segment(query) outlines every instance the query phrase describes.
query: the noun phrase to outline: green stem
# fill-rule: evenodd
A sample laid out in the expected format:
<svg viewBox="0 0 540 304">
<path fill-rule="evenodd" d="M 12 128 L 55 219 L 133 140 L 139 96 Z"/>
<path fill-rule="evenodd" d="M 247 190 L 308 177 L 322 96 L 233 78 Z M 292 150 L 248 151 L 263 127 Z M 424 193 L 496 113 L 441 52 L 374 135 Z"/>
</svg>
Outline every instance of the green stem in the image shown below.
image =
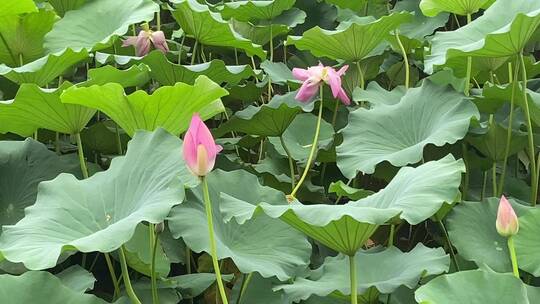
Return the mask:
<svg viewBox="0 0 540 304">
<path fill-rule="evenodd" d="M 187 36 L 183 35 L 181 42 L 181 44 L 178 50 L 178 63 L 180 66 L 182 59 L 181 61 L 182 57 L 182 54 L 185 41 L 185 37 Z"/>
<path fill-rule="evenodd" d="M 353 255 L 354 256 L 349 256 L 349 260 L 350 280 L 350 284 L 351 294 L 350 303 L 353 304 L 358 304 L 357 290 L 357 286 L 356 279 L 357 281 L 356 274 L 356 267 L 355 256 Z"/>
<path fill-rule="evenodd" d="M 472 56 L 468 56 L 470 57 L 467 57 L 467 67 L 466 82 L 464 92 L 466 96 L 469 96 L 470 94 L 470 85 L 472 70 Z M 467 24 L 468 24 L 472 21 L 472 17 L 471 14 L 467 14 Z"/>
<path fill-rule="evenodd" d="M 209 232 L 211 252 L 210 253 L 211 255 L 219 291 L 221 298 L 223 304 L 228 304 L 228 300 L 225 291 L 221 275 L 221 273 L 217 257 L 217 252 L 215 239 L 214 234 L 212 208 L 208 186 L 206 177 L 201 177 L 203 187 L 205 208 L 206 210 L 207 221 Z"/>
<path fill-rule="evenodd" d="M 240 304 L 243 297 L 252 278 L 253 274 L 253 271 L 246 276 L 245 274 L 241 287 L 238 299 L 237 298 L 236 304 Z"/>
<path fill-rule="evenodd" d="M 440 228 L 443 232 L 445 239 L 447 243 L 452 261 L 456 270 L 456 271 L 460 271 L 460 269 L 451 241 L 450 241 L 448 233 L 444 224 L 441 219 L 441 221 L 438 221 Z"/>
<path fill-rule="evenodd" d="M 322 118 L 323 106 L 323 87 L 321 84 L 320 89 L 320 101 L 318 117 L 315 133 L 310 152 L 305 168 L 301 177 L 297 185 L 292 191 L 290 195 L 291 198 L 294 198 L 297 192 L 303 183 L 310 169 L 318 144 L 320 130 Z"/>
<path fill-rule="evenodd" d="M 515 248 L 514 246 L 513 237 L 511 236 L 509 237 L 508 238 L 507 243 L 510 254 L 513 272 L 514 276 L 519 279 L 520 279 L 518 265 Z"/>
<path fill-rule="evenodd" d="M 142 304 L 135 293 L 132 286 L 128 271 L 129 271 L 127 265 L 124 251 L 123 246 L 119 248 L 119 254 L 122 272 L 122 276 L 124 281 L 126 292 L 132 303 L 137 304 Z"/>
<path fill-rule="evenodd" d="M 360 79 L 360 87 L 361 89 L 365 89 L 365 82 L 364 75 L 363 71 L 361 67 L 360 61 L 357 61 L 356 64 Z"/>
<path fill-rule="evenodd" d="M 295 168 L 294 159 L 293 159 L 289 149 L 287 147 L 285 142 L 284 141 L 283 136 L 280 136 L 280 142 L 284 150 L 288 157 L 289 165 L 290 169 L 291 181 L 291 185 L 293 191 L 295 187 Z"/>
<path fill-rule="evenodd" d="M 497 176 L 496 171 L 497 167 L 497 163 L 498 162 L 494 161 L 492 167 L 492 186 L 493 190 L 492 191 L 492 195 L 495 197 L 497 197 Z"/>
<path fill-rule="evenodd" d="M 161 22 L 160 9 L 156 12 L 156 16 L 157 26 L 156 24 L 157 31 L 160 31 L 161 29 Z"/>
<path fill-rule="evenodd" d="M 269 43 L 270 53 L 270 62 L 274 61 L 273 60 L 274 54 L 273 35 L 273 30 L 271 22 L 270 25 L 270 39 Z"/>
<path fill-rule="evenodd" d="M 402 53 L 403 59 L 404 59 L 405 73 L 405 88 L 408 89 L 410 84 L 410 70 L 408 58 L 406 51 L 399 36 L 399 32 L 396 28 L 395 32 L 395 36 L 398 44 Z"/>
<path fill-rule="evenodd" d="M 529 154 L 531 170 L 531 194 L 532 206 L 536 206 L 536 202 L 538 191 L 538 178 L 536 170 L 536 156 L 535 152 L 534 141 L 530 111 L 528 102 L 527 91 L 527 75 L 523 52 L 519 54 L 521 64 L 523 85 L 522 83 L 523 103 L 525 107 L 525 114 L 527 122 L 527 127 L 529 147 Z"/>
<path fill-rule="evenodd" d="M 157 287 L 156 268 L 155 270 L 156 262 L 156 256 L 158 240 L 158 236 L 155 233 L 155 224 L 150 223 L 149 226 L 149 230 L 151 250 L 152 255 L 151 264 L 151 284 L 153 304 L 159 304 L 159 297 Z"/>
<path fill-rule="evenodd" d="M 488 175 L 486 171 L 484 171 L 483 174 L 483 180 L 481 194 L 481 201 L 483 201 L 485 197 L 485 192 L 487 184 Z"/>
<path fill-rule="evenodd" d="M 190 248 L 186 245 L 185 253 L 186 265 L 187 274 L 191 274 L 192 273 L 191 268 L 191 252 Z M 193 304 L 193 298 L 189 298 L 189 303 L 192 304 Z"/>
<path fill-rule="evenodd" d="M 332 126 L 335 131 L 335 125 L 337 121 L 337 117 L 339 106 L 340 101 L 336 99 L 336 103 L 334 109 L 332 120 Z"/>
<path fill-rule="evenodd" d="M 470 177 L 468 163 L 468 156 L 467 143 L 463 140 L 462 147 L 462 151 L 465 168 L 464 178 L 462 192 L 462 200 L 466 200 L 468 192 L 469 182 Z"/>
<path fill-rule="evenodd" d="M 197 39 L 194 44 L 194 46 L 192 50 L 191 65 L 194 65 L 195 61 L 196 54 L 197 50 L 198 43 Z"/>
<path fill-rule="evenodd" d="M 393 224 L 391 225 L 390 226 L 390 230 L 389 235 L 388 242 L 387 246 L 390 247 L 394 245 L 394 239 L 395 229 L 395 225 Z"/>
<path fill-rule="evenodd" d="M 106 262 L 111 278 L 114 288 L 113 300 L 117 299 L 116 298 L 120 293 L 119 285 L 118 282 L 117 278 L 112 262 L 108 253 L 104 253 L 105 258 Z"/>
<path fill-rule="evenodd" d="M 123 153 L 122 143 L 121 140 L 119 128 L 118 124 L 115 124 L 115 133 L 116 137 L 117 151 L 118 155 L 122 155 Z"/>
<path fill-rule="evenodd" d="M 59 132 L 55 132 L 55 153 L 56 151 L 57 155 L 59 155 L 61 154 L 60 139 L 60 134 Z"/>
<path fill-rule="evenodd" d="M 510 149 L 512 133 L 513 117 L 514 106 L 515 100 L 515 93 L 518 81 L 516 81 L 517 77 L 518 69 L 519 65 L 516 64 L 513 75 L 512 72 L 512 63 L 510 62 L 508 63 L 509 73 L 509 80 L 512 85 L 512 90 L 510 104 L 510 109 L 508 125 L 507 134 L 504 157 L 502 165 L 502 172 L 500 180 L 496 197 L 501 196 L 503 192 L 505 176 L 506 176 L 507 164 Z"/>
<path fill-rule="evenodd" d="M 85 179 L 89 177 L 89 175 L 84 155 L 82 142 L 81 138 L 80 133 L 76 133 L 75 135 L 77 144 L 78 152 L 79 159 L 80 163 L 81 170 L 84 178 Z"/>
</svg>

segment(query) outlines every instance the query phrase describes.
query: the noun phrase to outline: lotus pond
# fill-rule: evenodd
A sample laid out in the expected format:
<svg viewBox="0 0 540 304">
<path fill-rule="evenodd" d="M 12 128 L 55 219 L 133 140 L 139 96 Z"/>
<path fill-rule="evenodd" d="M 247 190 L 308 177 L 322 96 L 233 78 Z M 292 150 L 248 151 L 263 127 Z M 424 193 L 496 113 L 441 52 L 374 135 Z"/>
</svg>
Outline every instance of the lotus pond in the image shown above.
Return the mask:
<svg viewBox="0 0 540 304">
<path fill-rule="evenodd" d="M 48 303 L 217 304 L 529 304 L 540 303 L 540 210 L 537 206 L 540 180 L 540 37 L 540 1 L 534 0 L 97 0 L 0 0 L 0 304 Z"/>
</svg>

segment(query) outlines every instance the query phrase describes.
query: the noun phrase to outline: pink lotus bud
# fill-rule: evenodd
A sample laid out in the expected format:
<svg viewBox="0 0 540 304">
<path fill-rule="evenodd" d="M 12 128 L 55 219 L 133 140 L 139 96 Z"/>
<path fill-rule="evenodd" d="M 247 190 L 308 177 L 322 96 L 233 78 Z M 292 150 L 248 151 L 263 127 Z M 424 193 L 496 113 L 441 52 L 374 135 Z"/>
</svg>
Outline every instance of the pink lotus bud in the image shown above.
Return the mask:
<svg viewBox="0 0 540 304">
<path fill-rule="evenodd" d="M 330 85 L 334 98 L 338 98 L 340 100 L 346 105 L 350 105 L 350 100 L 343 88 L 341 78 L 348 68 L 348 65 L 342 67 L 339 71 L 335 71 L 332 67 L 326 67 L 321 64 L 317 66 L 310 67 L 307 69 L 294 68 L 292 72 L 295 78 L 304 82 L 296 95 L 296 99 L 302 102 L 308 102 L 316 96 L 320 87 L 324 82 Z"/>
<path fill-rule="evenodd" d="M 496 228 L 498 232 L 501 236 L 508 237 L 512 236 L 518 233 L 519 228 L 519 224 L 518 219 L 511 205 L 504 195 L 500 199 L 497 215 L 496 224 Z"/>
<path fill-rule="evenodd" d="M 222 146 L 216 145 L 213 137 L 208 128 L 201 119 L 198 114 L 194 114 L 191 121 L 189 128 L 185 135 L 183 147 L 183 156 L 188 167 L 193 174 L 199 176 L 205 176 L 213 169 L 217 155 L 222 150 Z"/>
<path fill-rule="evenodd" d="M 122 46 L 124 47 L 131 46 L 135 46 L 136 55 L 140 57 L 147 55 L 151 49 L 151 45 L 154 45 L 155 48 L 165 53 L 169 52 L 169 50 L 165 37 L 164 33 L 162 31 L 158 31 L 154 32 L 148 28 L 140 31 L 138 36 L 130 36 L 124 40 Z"/>
</svg>

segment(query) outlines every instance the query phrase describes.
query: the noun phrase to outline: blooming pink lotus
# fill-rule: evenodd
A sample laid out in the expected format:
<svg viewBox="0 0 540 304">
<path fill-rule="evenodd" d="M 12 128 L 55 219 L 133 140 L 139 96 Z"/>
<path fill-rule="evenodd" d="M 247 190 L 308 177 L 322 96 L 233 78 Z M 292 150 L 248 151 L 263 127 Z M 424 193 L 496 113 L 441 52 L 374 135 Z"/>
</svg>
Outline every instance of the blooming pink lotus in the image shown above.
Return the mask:
<svg viewBox="0 0 540 304">
<path fill-rule="evenodd" d="M 201 119 L 199 115 L 195 113 L 192 118 L 189 128 L 185 135 L 183 147 L 183 156 L 188 167 L 193 174 L 199 176 L 205 176 L 213 169 L 217 155 L 222 150 L 222 146 L 216 145 L 213 137 L 210 131 Z"/>
<path fill-rule="evenodd" d="M 139 32 L 138 36 L 130 36 L 125 40 L 123 42 L 122 46 L 125 47 L 130 46 L 134 46 L 136 51 L 136 56 L 143 56 L 149 53 L 152 45 L 157 49 L 165 53 L 169 52 L 169 50 L 165 37 L 164 33 L 161 31 L 153 31 L 149 29 L 144 29 Z"/>
<path fill-rule="evenodd" d="M 496 223 L 496 228 L 498 232 L 501 236 L 508 237 L 512 236 L 518 233 L 519 228 L 519 224 L 517 216 L 513 209 L 511 205 L 504 195 L 500 199 L 497 216 Z"/>
<path fill-rule="evenodd" d="M 323 66 L 320 62 L 319 65 L 310 67 L 307 69 L 294 68 L 292 72 L 295 78 L 303 82 L 301 87 L 296 96 L 296 99 L 303 102 L 309 102 L 313 97 L 317 95 L 319 89 L 322 84 L 326 83 L 330 85 L 334 98 L 338 98 L 340 100 L 346 105 L 350 105 L 350 100 L 342 86 L 341 75 L 342 77 L 350 66 L 346 65 L 336 72 L 335 68 Z"/>
</svg>

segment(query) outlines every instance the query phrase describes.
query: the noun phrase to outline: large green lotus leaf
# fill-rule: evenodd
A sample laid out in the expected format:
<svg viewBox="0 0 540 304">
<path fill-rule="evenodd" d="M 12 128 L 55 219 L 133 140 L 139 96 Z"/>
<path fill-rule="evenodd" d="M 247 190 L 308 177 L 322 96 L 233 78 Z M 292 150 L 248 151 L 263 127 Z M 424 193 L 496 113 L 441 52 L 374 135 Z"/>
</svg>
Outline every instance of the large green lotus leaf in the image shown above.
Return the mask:
<svg viewBox="0 0 540 304">
<path fill-rule="evenodd" d="M 153 245 L 150 241 L 149 229 L 147 225 L 141 223 L 138 224 L 132 237 L 124 246 L 125 248 L 126 259 L 129 266 L 139 272 L 147 276 L 151 276 L 151 271 L 152 253 L 151 249 Z M 155 268 L 156 274 L 162 277 L 167 277 L 170 271 L 170 263 L 166 256 L 160 243 L 158 242 L 156 249 L 156 255 Z"/>
<path fill-rule="evenodd" d="M 327 246 L 335 250 L 352 256 L 375 231 L 377 227 L 400 215 L 412 224 L 416 224 L 429 217 L 439 210 L 443 203 L 453 201 L 459 191 L 461 174 L 464 170 L 464 165 L 462 161 L 457 161 L 450 155 L 440 160 L 429 162 L 416 168 L 408 167 L 402 168 L 386 188 L 377 193 L 360 200 L 343 205 L 303 205 L 297 202 L 284 206 L 271 205 L 265 202 L 258 205 L 256 201 L 243 201 L 232 196 L 222 194 L 222 201 L 221 210 L 225 215 L 225 220 L 235 219 L 240 223 L 252 218 L 261 211 L 273 218 L 279 218 Z"/>
<path fill-rule="evenodd" d="M 360 87 L 356 87 L 353 93 L 353 100 L 359 102 L 364 101 L 368 101 L 373 108 L 380 104 L 387 105 L 394 105 L 400 102 L 400 101 L 406 93 L 407 91 L 404 86 L 397 86 L 390 91 L 388 91 L 380 86 L 376 81 L 371 81 L 368 85 L 366 89 L 361 89 Z"/>
<path fill-rule="evenodd" d="M 122 148 L 124 150 L 130 137 L 117 126 L 117 124 L 110 120 L 107 121 L 103 121 L 93 124 L 89 127 L 84 129 L 81 133 L 81 137 L 85 150 L 95 151 L 107 155 L 115 155 L 120 154 L 117 135 L 120 135 L 120 140 Z"/>
<path fill-rule="evenodd" d="M 19 15 L 17 14 L 36 12 L 37 8 L 35 4 L 32 0 L 3 0 L 0 4 L 0 17 L 11 15 Z"/>
<path fill-rule="evenodd" d="M 245 109 L 237 112 L 226 122 L 220 125 L 216 132 L 216 136 L 220 137 L 225 134 L 232 131 L 240 132 L 252 135 L 263 136 L 281 136 L 295 119 L 296 115 L 302 111 L 301 105 L 293 99 L 295 92 L 280 96 L 275 96 L 269 103 L 257 107 L 253 106 L 249 106 Z"/>
<path fill-rule="evenodd" d="M 267 55 L 260 45 L 253 44 L 252 42 L 236 33 L 228 22 L 224 21 L 219 13 L 211 12 L 207 5 L 200 4 L 195 0 L 174 0 L 175 8 L 172 12 L 173 16 L 187 35 L 194 37 L 200 43 L 206 45 L 228 47 L 244 50 L 250 56 L 257 56 L 263 60 Z"/>
<path fill-rule="evenodd" d="M 473 261 L 480 266 L 484 264 L 488 266 L 492 269 L 499 272 L 510 272 L 512 269 L 506 239 L 498 234 L 495 225 L 497 214 L 499 199 L 495 198 L 490 198 L 483 202 L 467 202 L 457 205 L 449 215 L 447 221 L 449 236 L 453 244 L 459 252 L 460 257 Z M 530 208 L 520 205 L 510 198 L 510 201 L 518 215 L 524 215 Z"/>
<path fill-rule="evenodd" d="M 150 79 L 150 70 L 148 66 L 144 64 L 140 64 L 138 65 L 133 65 L 125 70 L 121 70 L 113 66 L 109 65 L 88 70 L 88 80 L 76 85 L 79 86 L 104 85 L 108 83 L 116 83 L 125 88 L 145 85 Z"/>
<path fill-rule="evenodd" d="M 55 54 L 50 54 L 37 60 L 24 65 L 24 66 L 14 68 L 4 65 L 0 65 L 0 75 L 1 75 L 19 84 L 26 83 L 33 83 L 41 87 L 43 87 L 61 75 L 67 70 L 88 58 L 88 53 L 85 49 L 77 52 L 70 49 L 66 49 L 65 51 Z"/>
<path fill-rule="evenodd" d="M 181 182 L 188 183 L 191 176 L 182 159 L 182 140 L 160 129 L 152 133 L 139 131 L 130 143 L 126 155 L 114 158 L 108 171 L 98 173 L 85 180 L 78 180 L 70 174 L 62 174 L 53 180 L 41 183 L 38 190 L 38 196 L 35 204 L 25 209 L 25 217 L 14 226 L 3 226 L 3 232 L 0 238 L 0 250 L 5 258 L 13 262 L 22 262 L 29 269 L 45 269 L 55 266 L 61 252 L 77 250 L 83 252 L 111 252 L 130 240 L 138 224 L 143 221 L 158 223 L 163 221 L 173 206 L 181 203 L 184 197 L 184 187 Z"/>
<path fill-rule="evenodd" d="M 45 37 L 44 47 L 50 52 L 54 52 L 61 51 L 66 48 L 95 50 L 105 48 L 113 37 L 125 34 L 128 30 L 131 24 L 152 20 L 155 13 L 159 11 L 159 7 L 153 0 L 137 0 L 127 1 L 105 0 L 94 0 L 89 1 L 79 8 L 75 10 L 68 11 L 62 19 L 56 23 L 52 29 Z"/>
<path fill-rule="evenodd" d="M 44 302 L 52 304 L 76 303 L 85 304 L 106 304 L 107 302 L 93 295 L 74 290 L 70 287 L 65 285 L 59 278 L 48 272 L 42 271 L 29 271 L 19 276 L 15 276 L 6 274 L 0 275 L 0 299 L 1 303 L 20 304 L 35 303 Z"/>
<path fill-rule="evenodd" d="M 65 286 L 71 288 L 72 290 L 80 292 L 81 294 L 85 292 L 94 288 L 94 284 L 96 280 L 92 273 L 88 272 L 87 270 L 76 264 L 65 269 L 56 275 L 62 282 Z"/>
<path fill-rule="evenodd" d="M 358 275 L 357 286 L 358 294 L 364 294 L 370 287 L 375 287 L 379 292 L 387 294 L 391 293 L 399 287 L 404 285 L 410 288 L 415 288 L 422 277 L 429 275 L 435 275 L 448 271 L 450 261 L 449 257 L 442 248 L 429 248 L 420 243 L 409 252 L 404 253 L 394 246 L 378 252 L 368 251 L 360 251 L 355 255 L 356 267 Z M 335 257 L 329 257 L 325 259 L 324 263 L 321 267 L 310 272 L 306 278 L 298 278 L 291 284 L 277 286 L 275 289 L 285 291 L 294 301 L 305 300 L 313 295 L 326 296 L 336 292 L 342 295 L 350 295 L 351 291 L 350 285 L 349 258 L 341 254 Z"/>
<path fill-rule="evenodd" d="M 357 189 L 347 185 L 347 184 L 340 180 L 341 181 L 333 182 L 331 183 L 328 189 L 328 193 L 336 193 L 337 196 L 350 198 L 352 200 L 358 200 L 366 197 L 373 194 L 374 192 L 369 190 L 359 189 Z"/>
<path fill-rule="evenodd" d="M 289 36 L 287 40 L 287 45 L 292 45 L 301 50 L 307 50 L 317 57 L 326 57 L 337 60 L 338 59 L 348 61 L 360 61 L 370 54 L 385 40 L 390 32 L 402 24 L 410 20 L 412 16 L 409 12 L 401 12 L 388 15 L 376 20 L 371 17 L 362 18 L 362 23 L 353 21 L 349 22 L 343 22 L 337 30 L 325 30 L 318 27 L 313 28 L 304 32 L 302 36 Z"/>
<path fill-rule="evenodd" d="M 240 271 L 244 273 L 258 272 L 264 277 L 277 276 L 281 281 L 295 276 L 297 271 L 307 266 L 311 252 L 311 247 L 305 236 L 278 220 L 267 217 L 258 217 L 248 221 L 241 225 L 234 221 L 225 223 L 218 208 L 224 201 L 220 196 L 227 195 L 255 203 L 266 201 L 286 204 L 285 195 L 279 191 L 263 186 L 258 183 L 257 177 L 243 170 L 228 172 L 217 170 L 207 176 L 213 205 L 214 229 L 217 246 L 217 255 L 219 259 L 231 258 Z M 189 192 L 186 202 L 173 209 L 168 220 L 169 227 L 175 238 L 182 237 L 187 245 L 195 252 L 210 251 L 209 239 L 205 209 L 202 199 L 202 189 L 200 187 Z"/>
<path fill-rule="evenodd" d="M 400 102 L 394 105 L 387 105 L 381 104 L 370 110 L 361 108 L 349 114 L 349 123 L 341 132 L 343 136 L 343 143 L 336 148 L 337 156 L 337 164 L 343 174 L 348 178 L 352 178 L 360 171 L 370 174 L 374 172 L 376 165 L 386 161 L 397 167 L 421 161 L 424 147 L 429 144 L 440 146 L 450 143 L 454 143 L 465 136 L 468 130 L 471 118 L 479 118 L 477 107 L 462 94 L 455 91 L 448 87 L 437 86 L 429 81 L 424 81 L 421 87 L 409 89 Z"/>
<path fill-rule="evenodd" d="M 142 89 L 126 96 L 121 85 L 115 83 L 111 83 L 100 86 L 83 87 L 79 88 L 75 87 L 65 91 L 61 98 L 64 103 L 81 105 L 100 110 L 106 114 L 125 130 L 128 135 L 133 136 L 137 130 L 147 130 L 152 131 L 161 127 L 173 134 L 178 135 L 188 129 L 191 116 L 198 111 L 203 119 L 207 119 L 225 110 L 220 99 L 229 93 L 205 76 L 200 76 L 193 85 L 178 83 L 173 86 L 162 86 L 150 95 Z"/>
<path fill-rule="evenodd" d="M 286 64 L 282 62 L 273 62 L 266 60 L 260 64 L 260 68 L 263 69 L 266 74 L 271 80 L 272 84 L 280 84 L 285 85 L 289 83 L 299 83 L 301 82 L 293 77 L 292 71 L 288 68 Z"/>
<path fill-rule="evenodd" d="M 220 8 L 220 12 L 223 18 L 228 19 L 233 18 L 239 21 L 246 21 L 263 19 L 264 20 L 272 19 L 278 16 L 285 11 L 293 7 L 296 1 L 297 0 L 274 0 L 270 1 L 241 1 L 227 2 Z"/>
<path fill-rule="evenodd" d="M 496 85 L 486 84 L 483 89 L 481 96 L 475 98 L 475 102 L 482 111 L 493 108 L 492 112 L 499 108 L 505 103 L 509 103 L 512 97 L 512 85 L 508 84 L 504 85 Z M 540 93 L 527 89 L 527 100 L 532 121 L 537 125 L 540 125 Z M 523 94 L 520 92 L 516 92 L 514 96 L 517 105 L 525 109 Z"/>
<path fill-rule="evenodd" d="M 305 163 L 309 155 L 313 141 L 313 137 L 317 122 L 317 117 L 309 113 L 303 113 L 296 116 L 292 122 L 283 133 L 283 139 L 293 159 Z M 323 120 L 321 124 L 317 150 L 327 150 L 331 148 L 334 138 L 334 130 L 331 124 Z M 287 154 L 282 146 L 279 138 L 270 136 L 269 141 L 280 155 L 287 157 Z"/>
<path fill-rule="evenodd" d="M 520 268 L 532 274 L 536 277 L 540 275 L 540 259 L 538 255 L 538 250 L 540 247 L 540 242 L 538 238 L 540 234 L 540 214 L 537 209 L 533 209 L 519 218 L 520 228 L 518 234 L 514 237 L 518 263 Z"/>
<path fill-rule="evenodd" d="M 209 288 L 216 280 L 216 275 L 213 273 L 192 273 L 194 274 L 189 274 L 166 278 L 158 284 L 162 286 L 166 286 L 178 289 L 184 299 L 194 298 Z M 222 275 L 223 280 L 227 282 L 231 281 L 234 275 Z"/>
<path fill-rule="evenodd" d="M 80 8 L 86 1 L 87 0 L 48 0 L 48 3 L 52 5 L 57 13 L 61 16 L 63 17 L 67 11 L 68 11 Z"/>
<path fill-rule="evenodd" d="M 511 2 L 503 1 L 497 1 L 485 11 L 483 15 L 466 25 L 454 31 L 436 33 L 432 41 L 431 54 L 426 57 L 425 64 L 425 71 L 429 74 L 433 73 L 435 66 L 441 66 L 453 58 L 473 56 L 484 57 L 501 57 L 510 56 L 521 52 L 540 24 L 540 2 L 535 0 L 516 0 Z"/>
<path fill-rule="evenodd" d="M 29 136 L 36 130 L 40 128 L 67 134 L 73 134 L 80 133 L 95 113 L 95 110 L 78 105 L 73 105 L 63 104 L 60 99 L 60 96 L 64 90 L 72 86 L 70 82 L 64 82 L 58 89 L 43 89 L 34 84 L 24 84 L 20 87 L 14 100 L 4 101 L 0 101 L 0 120 L 2 123 L 0 126 L 0 133 L 12 132 L 22 136 Z"/>
<path fill-rule="evenodd" d="M 191 65 L 181 65 L 170 62 L 162 52 L 158 51 L 153 51 L 141 60 L 151 68 L 150 73 L 153 79 L 157 80 L 162 85 L 173 85 L 179 82 L 190 84 L 194 83 L 198 76 L 205 75 L 213 81 L 219 84 L 226 83 L 230 85 L 235 85 L 245 79 L 255 76 L 253 69 L 248 65 L 236 65 L 232 66 L 226 65 L 224 61 L 216 59 L 206 63 Z"/>
<path fill-rule="evenodd" d="M 40 10 L 40 11 L 19 16 L 15 15 L 6 16 L 2 17 L 2 22 L 0 22 L 0 49 L 0 62 L 12 67 L 20 66 L 40 58 L 44 56 L 43 42 L 45 34 L 50 31 L 57 17 L 54 11 Z"/>
<path fill-rule="evenodd" d="M 353 1 L 347 0 L 325 0 L 325 2 L 336 5 L 337 6 L 341 8 L 348 9 L 358 12 L 364 9 L 365 5 L 370 1 L 368 0 L 357 0 Z"/>
<path fill-rule="evenodd" d="M 463 304 L 510 303 L 533 304 L 528 299 L 526 285 L 509 273 L 502 274 L 493 272 L 488 270 L 469 270 L 441 276 L 434 279 L 425 285 L 416 290 L 415 295 L 415 300 L 422 304 Z"/>
<path fill-rule="evenodd" d="M 472 14 L 478 12 L 481 8 L 485 8 L 493 3 L 496 0 L 421 0 L 419 5 L 422 11 L 426 16 L 433 17 L 443 12 L 448 12 L 459 15 L 463 15 Z"/>
<path fill-rule="evenodd" d="M 237 280 L 237 281 L 232 291 L 231 299 L 237 299 L 236 303 L 241 304 L 263 303 L 266 304 L 293 304 L 292 299 L 283 292 L 279 291 L 273 290 L 274 285 L 283 283 L 274 278 L 264 278 L 255 273 L 252 276 L 240 300 L 238 300 L 243 281 L 247 278 Z"/>
<path fill-rule="evenodd" d="M 37 195 L 38 185 L 40 182 L 54 179 L 57 175 L 63 172 L 67 172 L 80 175 L 79 163 L 77 159 L 70 156 L 60 157 L 53 152 L 48 150 L 44 145 L 31 139 L 27 139 L 24 141 L 0 141 L 0 223 L 3 225 L 10 225 L 14 224 L 24 217 L 24 208 L 34 204 Z"/>
<path fill-rule="evenodd" d="M 467 141 L 479 151 L 490 159 L 496 161 L 504 161 L 506 155 L 506 151 L 508 130 L 498 123 L 495 123 L 490 126 L 486 134 L 479 136 L 468 136 Z M 511 136 L 511 142 L 509 148 L 508 155 L 513 155 L 521 151 L 526 147 L 528 142 L 527 133 L 513 130 Z"/>
<path fill-rule="evenodd" d="M 254 43 L 260 45 L 265 45 L 270 42 L 271 36 L 273 40 L 274 39 L 279 36 L 287 34 L 290 30 L 289 26 L 281 24 L 256 25 L 246 22 L 241 22 L 234 20 L 230 20 L 232 27 L 237 33 L 253 42 Z"/>
</svg>

